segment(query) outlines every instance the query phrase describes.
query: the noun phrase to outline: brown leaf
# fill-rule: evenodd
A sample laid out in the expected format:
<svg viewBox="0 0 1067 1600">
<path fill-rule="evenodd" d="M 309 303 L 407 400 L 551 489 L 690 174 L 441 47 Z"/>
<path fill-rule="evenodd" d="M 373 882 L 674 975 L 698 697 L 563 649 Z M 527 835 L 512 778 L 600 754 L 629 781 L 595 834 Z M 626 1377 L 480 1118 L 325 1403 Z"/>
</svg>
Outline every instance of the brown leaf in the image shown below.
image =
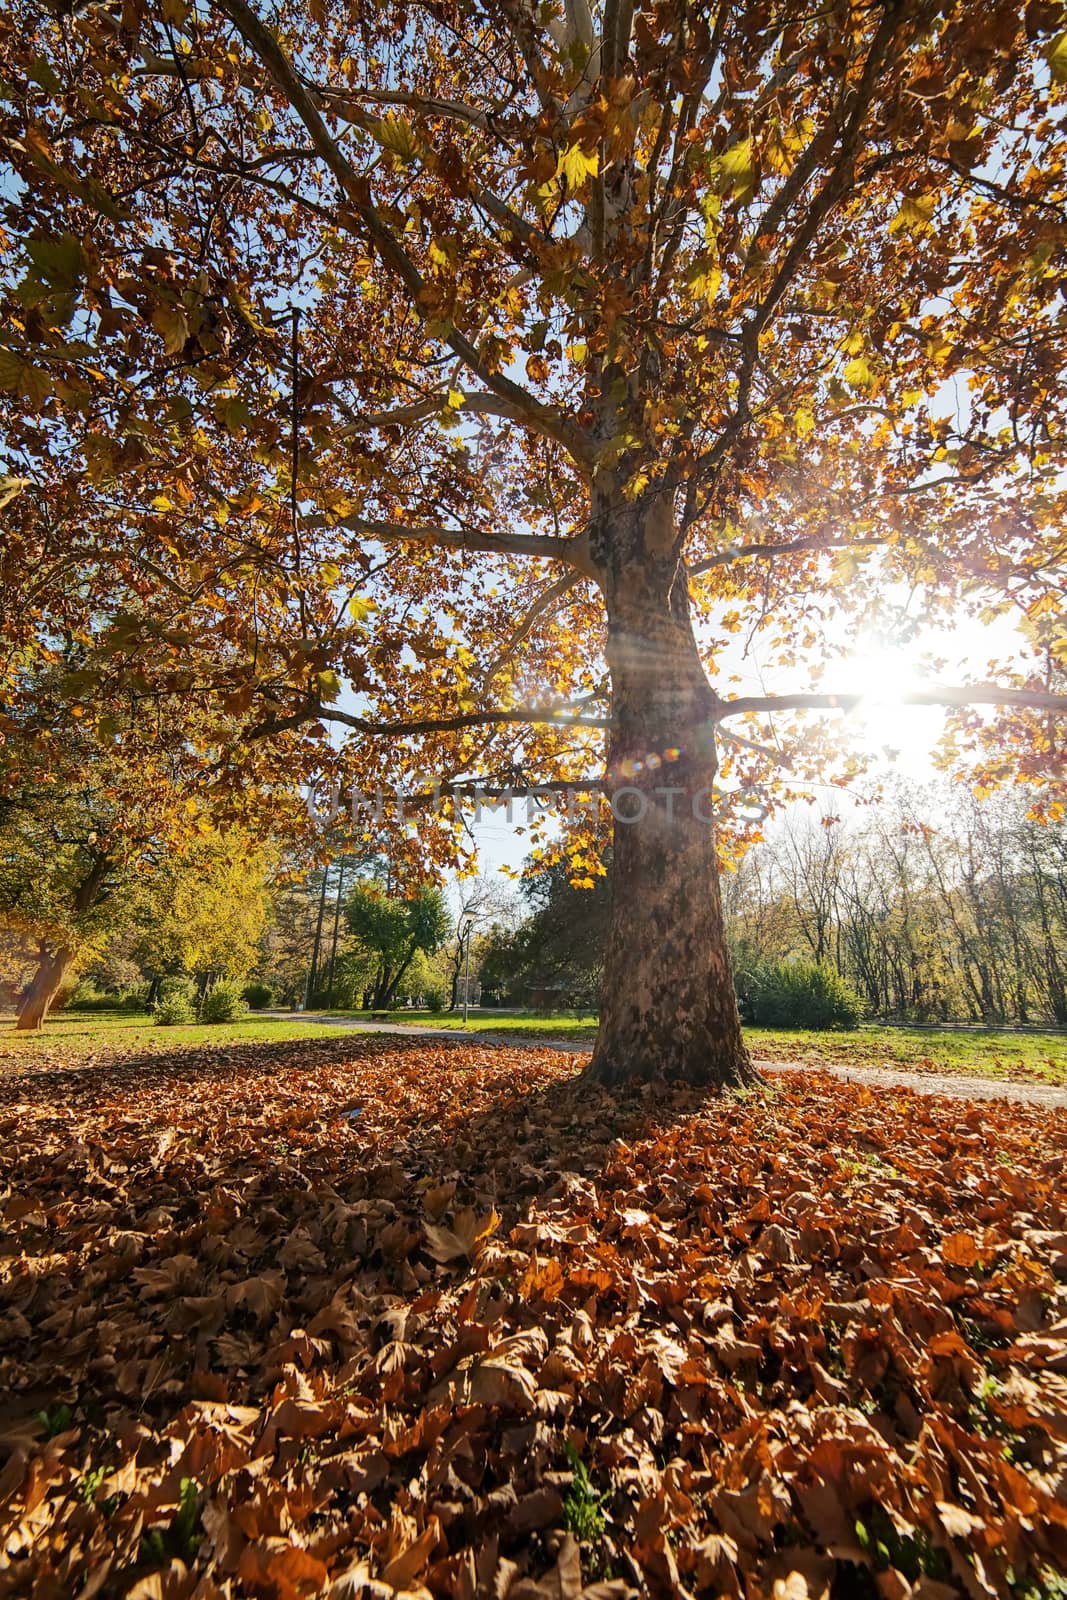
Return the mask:
<svg viewBox="0 0 1067 1600">
<path fill-rule="evenodd" d="M 442 1537 L 440 1522 L 435 1516 L 430 1518 L 426 1527 L 413 1542 L 395 1551 L 384 1566 L 381 1575 L 384 1582 L 398 1589 L 408 1588 L 414 1579 L 423 1573 Z"/>
<path fill-rule="evenodd" d="M 494 1208 L 487 1217 L 478 1218 L 473 1208 L 465 1208 L 456 1215 L 452 1228 L 426 1223 L 422 1224 L 429 1243 L 429 1252 L 436 1261 L 446 1264 L 458 1258 L 476 1259 L 480 1249 L 499 1225 L 500 1217 Z"/>
</svg>

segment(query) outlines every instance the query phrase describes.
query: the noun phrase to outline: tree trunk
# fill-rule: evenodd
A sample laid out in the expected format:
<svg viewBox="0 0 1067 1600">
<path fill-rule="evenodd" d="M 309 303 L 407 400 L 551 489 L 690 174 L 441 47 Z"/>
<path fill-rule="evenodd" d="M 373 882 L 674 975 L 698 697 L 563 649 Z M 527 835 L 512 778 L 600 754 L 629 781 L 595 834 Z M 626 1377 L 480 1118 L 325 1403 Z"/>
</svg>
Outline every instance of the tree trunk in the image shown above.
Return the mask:
<svg viewBox="0 0 1067 1600">
<path fill-rule="evenodd" d="M 392 969 L 383 959 L 379 967 L 373 994 L 372 1004 L 373 1010 L 382 1010 L 389 1009 L 389 999 L 392 980 Z"/>
<path fill-rule="evenodd" d="M 72 946 L 62 946 L 53 953 L 40 945 L 38 968 L 25 993 L 18 1010 L 17 1031 L 38 1031 L 42 1029 L 50 1007 L 74 959 L 77 950 Z M 103 895 L 111 860 L 105 852 L 94 851 L 89 869 L 75 891 L 72 907 L 76 924 L 79 917 L 97 904 Z"/>
<path fill-rule="evenodd" d="M 72 963 L 74 952 L 69 948 L 61 948 L 54 953 L 46 950 L 42 947 L 39 954 L 38 967 L 26 990 L 19 1007 L 16 1027 L 18 1031 L 41 1031 L 52 1003 Z"/>
<path fill-rule="evenodd" d="M 593 1081 L 616 1084 L 662 1076 L 677 1082 L 722 1087 L 759 1081 L 743 1043 L 720 900 L 711 793 L 717 767 L 714 736 L 715 699 L 698 654 L 691 625 L 687 577 L 660 502 L 615 510 L 609 528 L 591 529 L 591 550 L 601 569 L 608 620 L 607 658 L 611 676 L 613 725 L 608 748 L 608 788 L 614 814 L 611 906 L 597 1041 L 588 1073 Z"/>
<path fill-rule="evenodd" d="M 333 1008 L 336 963 L 339 938 L 339 926 L 342 904 L 346 859 L 342 853 L 340 861 L 335 905 L 331 948 L 328 972 L 327 991 L 327 1009 Z"/>
<path fill-rule="evenodd" d="M 400 985 L 413 959 L 418 947 L 413 941 L 398 970 L 392 975 L 386 988 L 382 1005 L 382 1009 L 395 1009 L 397 1004 L 397 994 Z"/>
</svg>

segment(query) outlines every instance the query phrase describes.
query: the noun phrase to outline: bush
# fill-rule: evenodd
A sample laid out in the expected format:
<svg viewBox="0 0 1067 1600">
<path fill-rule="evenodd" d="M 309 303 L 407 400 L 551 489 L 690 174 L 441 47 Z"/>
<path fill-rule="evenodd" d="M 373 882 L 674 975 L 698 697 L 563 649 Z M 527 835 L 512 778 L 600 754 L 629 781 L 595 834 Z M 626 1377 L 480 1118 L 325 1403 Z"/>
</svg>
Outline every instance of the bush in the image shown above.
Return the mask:
<svg viewBox="0 0 1067 1600">
<path fill-rule="evenodd" d="M 178 990 L 164 996 L 156 1003 L 154 1015 L 156 1025 L 165 1026 L 191 1024 L 195 1019 L 195 1013 L 189 997 L 183 991 Z"/>
<path fill-rule="evenodd" d="M 228 1023 L 239 1020 L 244 1015 L 246 1008 L 241 986 L 235 980 L 219 980 L 208 989 L 201 1003 L 199 1017 L 201 1022 L 209 1024 Z"/>
<path fill-rule="evenodd" d="M 834 969 L 813 962 L 798 961 L 763 964 L 754 969 L 743 982 L 742 1013 L 748 1021 L 761 1026 L 820 1029 L 851 1029 L 857 1026 L 861 1013 L 861 1002 L 853 989 Z"/>
<path fill-rule="evenodd" d="M 50 1007 L 50 1012 L 59 1012 L 68 1008 L 78 988 L 78 980 L 69 980 L 60 987 L 53 997 Z"/>
<path fill-rule="evenodd" d="M 443 989 L 439 986 L 431 985 L 425 989 L 425 998 L 426 1008 L 432 1013 L 439 1013 L 444 1010 L 445 998 Z"/>
<path fill-rule="evenodd" d="M 66 1004 L 66 1009 L 76 1012 L 96 1012 L 113 1010 L 119 1007 L 121 1003 L 120 997 L 115 994 L 101 993 L 91 981 L 81 980 Z M 55 1009 L 54 1001 L 51 1009 Z"/>
<path fill-rule="evenodd" d="M 161 978 L 158 991 L 157 1002 L 167 999 L 180 994 L 195 1008 L 196 998 L 196 984 L 192 978 L 184 974 L 170 974 Z"/>
<path fill-rule="evenodd" d="M 247 985 L 243 991 L 243 999 L 252 1010 L 262 1010 L 270 1007 L 274 997 L 272 988 L 264 983 L 256 982 Z"/>
</svg>

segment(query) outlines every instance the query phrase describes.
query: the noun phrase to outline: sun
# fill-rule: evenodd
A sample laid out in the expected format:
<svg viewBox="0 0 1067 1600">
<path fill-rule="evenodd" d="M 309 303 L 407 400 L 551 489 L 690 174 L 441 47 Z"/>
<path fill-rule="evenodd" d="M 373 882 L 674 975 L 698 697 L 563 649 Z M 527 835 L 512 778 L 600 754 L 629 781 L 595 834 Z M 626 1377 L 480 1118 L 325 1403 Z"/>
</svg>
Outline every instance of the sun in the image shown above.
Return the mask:
<svg viewBox="0 0 1067 1600">
<path fill-rule="evenodd" d="M 860 695 L 859 703 L 847 714 L 852 741 L 862 752 L 889 766 L 916 777 L 931 774 L 930 757 L 943 725 L 944 713 L 940 708 L 908 704 L 908 696 L 930 685 L 930 674 L 922 668 L 915 648 L 873 639 L 859 642 L 854 651 L 841 662 L 833 675 L 844 693 Z"/>
</svg>

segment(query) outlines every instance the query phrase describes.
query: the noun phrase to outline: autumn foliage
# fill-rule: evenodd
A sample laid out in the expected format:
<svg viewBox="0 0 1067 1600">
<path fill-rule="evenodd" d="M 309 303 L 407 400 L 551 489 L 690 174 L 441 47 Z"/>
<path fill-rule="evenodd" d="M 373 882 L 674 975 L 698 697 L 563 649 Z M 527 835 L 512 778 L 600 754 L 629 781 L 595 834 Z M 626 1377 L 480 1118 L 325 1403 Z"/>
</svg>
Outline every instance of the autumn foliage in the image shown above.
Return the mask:
<svg viewBox="0 0 1067 1600">
<path fill-rule="evenodd" d="M 971 1597 L 1036 1595 L 1067 1562 L 1064 1431 L 1067 1228 L 1064 1200 L 1064 1114 L 790 1076 L 745 1099 L 577 1091 L 571 1060 L 543 1052 L 325 1040 L 84 1062 L 53 1046 L 48 1060 L 4 1078 L 0 1121 L 6 1270 L 1 1293 L 6 1408 L 0 1585 L 10 1595 L 285 1600 L 313 1594 L 550 1600 L 628 1595 Z"/>
<path fill-rule="evenodd" d="M 1064 15 L 1053 0 L 883 0 L 821 6 L 508 0 L 257 5 L 241 0 L 42 7 L 19 0 L 0 26 L 2 196 L 0 397 L 10 441 L 0 480 L 12 527 L 3 576 L 20 598 L 5 626 L 14 714 L 39 735 L 25 664 L 74 652 L 68 712 L 113 738 L 112 705 L 129 700 L 173 726 L 233 718 L 202 750 L 204 785 L 271 786 L 281 772 L 393 785 L 422 805 L 435 777 L 446 805 L 398 843 L 419 868 L 467 855 L 457 801 L 480 784 L 612 796 L 636 786 L 647 826 L 614 829 L 615 893 L 595 1075 L 738 1083 L 748 1079 L 717 904 L 715 843 L 706 819 L 752 784 L 845 769 L 836 714 L 857 699 L 840 661 L 874 631 L 959 617 L 1010 619 L 1020 636 L 979 681 L 922 684 L 910 697 L 954 712 L 956 753 L 975 756 L 988 783 L 1024 779 L 1043 806 L 1062 807 L 1064 374 L 1060 313 L 1065 260 Z M 735 694 L 731 642 L 757 642 L 781 692 Z M 825 728 L 802 738 L 795 713 L 831 712 Z"/>
</svg>

